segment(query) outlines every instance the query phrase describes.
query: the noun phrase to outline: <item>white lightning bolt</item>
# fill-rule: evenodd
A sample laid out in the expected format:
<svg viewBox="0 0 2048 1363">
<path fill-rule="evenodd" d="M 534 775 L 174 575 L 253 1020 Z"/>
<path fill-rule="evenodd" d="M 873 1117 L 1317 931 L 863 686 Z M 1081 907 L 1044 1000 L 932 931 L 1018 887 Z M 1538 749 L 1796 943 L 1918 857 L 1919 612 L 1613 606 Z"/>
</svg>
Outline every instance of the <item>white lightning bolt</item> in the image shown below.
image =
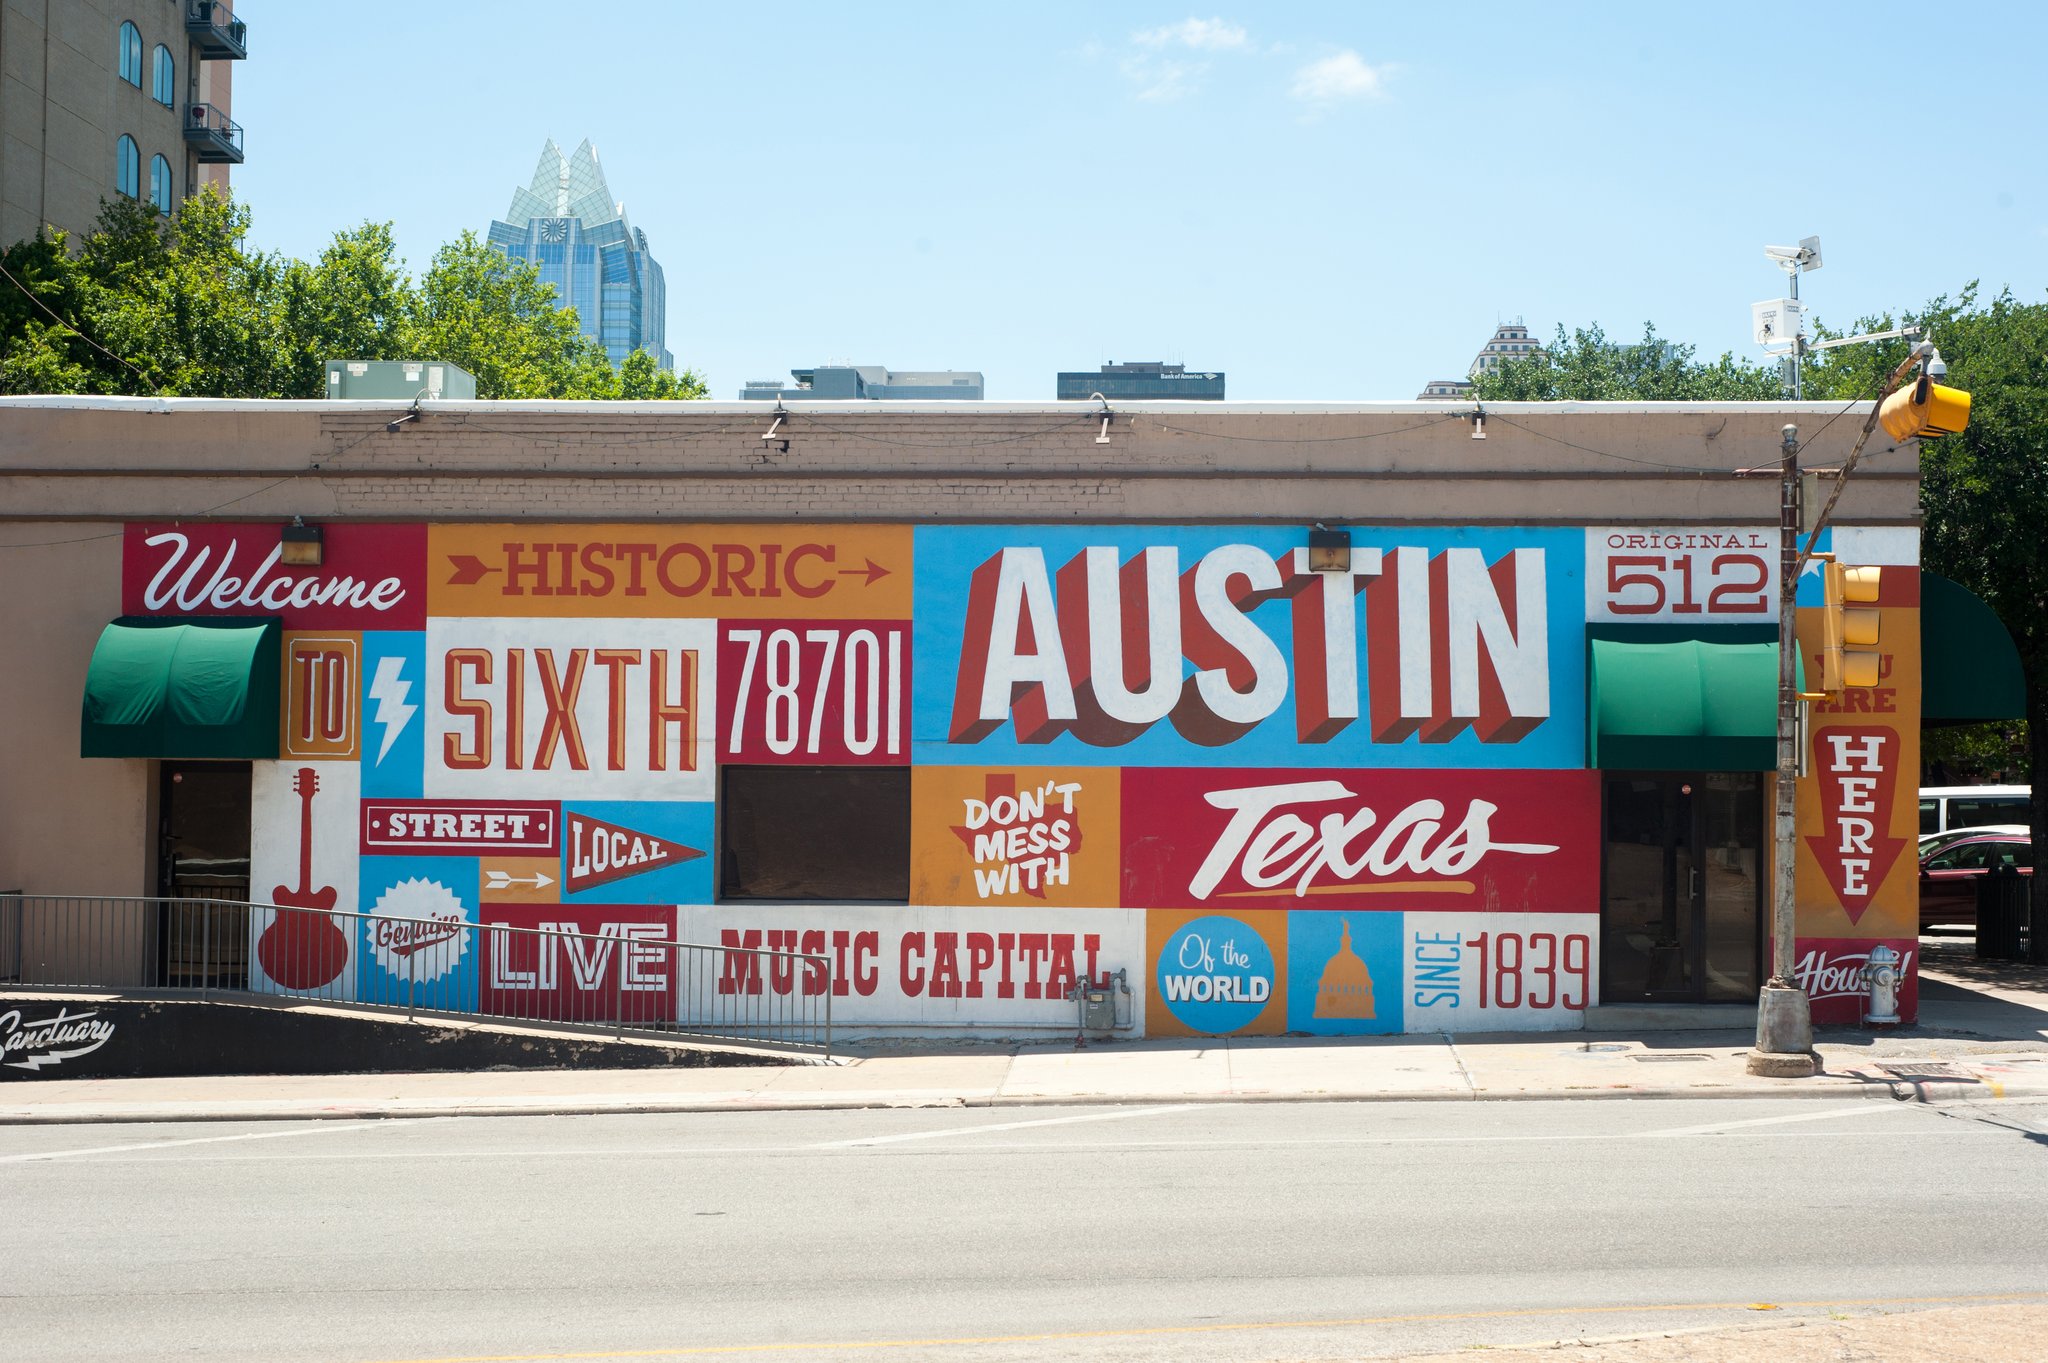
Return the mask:
<svg viewBox="0 0 2048 1363">
<path fill-rule="evenodd" d="M 385 727 L 377 761 L 380 765 L 419 707 L 406 703 L 411 684 L 401 676 L 405 659 L 399 656 L 387 656 L 381 659 L 368 693 L 378 704 L 371 721 Z"/>
</svg>

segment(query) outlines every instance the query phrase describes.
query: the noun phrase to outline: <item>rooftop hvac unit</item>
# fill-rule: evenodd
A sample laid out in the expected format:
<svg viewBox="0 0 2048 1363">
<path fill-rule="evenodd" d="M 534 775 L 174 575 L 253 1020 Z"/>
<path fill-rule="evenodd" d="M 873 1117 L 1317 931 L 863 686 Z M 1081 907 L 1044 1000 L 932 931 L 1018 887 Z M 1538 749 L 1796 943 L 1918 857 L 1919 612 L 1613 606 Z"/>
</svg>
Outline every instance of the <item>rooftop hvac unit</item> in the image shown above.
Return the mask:
<svg viewBox="0 0 2048 1363">
<path fill-rule="evenodd" d="M 436 361 L 330 360 L 325 363 L 326 375 L 325 396 L 330 399 L 363 400 L 399 400 L 474 399 L 477 395 L 476 378 L 458 365 Z"/>
</svg>

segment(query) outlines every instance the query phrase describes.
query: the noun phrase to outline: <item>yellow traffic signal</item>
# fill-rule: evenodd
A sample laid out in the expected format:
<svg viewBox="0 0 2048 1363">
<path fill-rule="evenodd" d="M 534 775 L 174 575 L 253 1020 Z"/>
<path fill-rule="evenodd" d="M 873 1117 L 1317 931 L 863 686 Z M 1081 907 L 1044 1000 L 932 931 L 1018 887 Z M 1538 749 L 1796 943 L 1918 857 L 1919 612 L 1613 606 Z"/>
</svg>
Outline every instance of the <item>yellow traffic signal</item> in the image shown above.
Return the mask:
<svg viewBox="0 0 2048 1363">
<path fill-rule="evenodd" d="M 1959 433 L 1967 426 L 1972 399 L 1968 392 L 1936 383 L 1924 375 L 1912 385 L 1900 388 L 1885 399 L 1880 407 L 1879 420 L 1893 440 L 1936 437 Z"/>
<path fill-rule="evenodd" d="M 1832 562 L 1824 563 L 1823 668 L 1822 691 L 1837 697 L 1846 689 L 1878 686 L 1880 676 L 1879 628 L 1881 615 L 1875 604 L 1879 596 L 1881 569 L 1873 566 L 1848 567 Z"/>
</svg>

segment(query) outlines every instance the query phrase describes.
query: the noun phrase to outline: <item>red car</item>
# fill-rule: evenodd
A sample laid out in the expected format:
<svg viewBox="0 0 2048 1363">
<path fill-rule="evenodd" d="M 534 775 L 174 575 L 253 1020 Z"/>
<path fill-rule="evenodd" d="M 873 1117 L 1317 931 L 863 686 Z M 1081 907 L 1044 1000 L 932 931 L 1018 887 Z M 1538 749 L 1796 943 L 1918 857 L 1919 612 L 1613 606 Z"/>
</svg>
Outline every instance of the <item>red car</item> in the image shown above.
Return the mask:
<svg viewBox="0 0 2048 1363">
<path fill-rule="evenodd" d="M 1964 837 L 1946 844 L 1939 844 L 1921 859 L 1919 881 L 1920 924 L 1923 929 L 1933 924 L 1975 926 L 1977 882 L 1997 864 L 2031 876 L 2033 865 L 2030 835 L 2006 833 Z"/>
</svg>

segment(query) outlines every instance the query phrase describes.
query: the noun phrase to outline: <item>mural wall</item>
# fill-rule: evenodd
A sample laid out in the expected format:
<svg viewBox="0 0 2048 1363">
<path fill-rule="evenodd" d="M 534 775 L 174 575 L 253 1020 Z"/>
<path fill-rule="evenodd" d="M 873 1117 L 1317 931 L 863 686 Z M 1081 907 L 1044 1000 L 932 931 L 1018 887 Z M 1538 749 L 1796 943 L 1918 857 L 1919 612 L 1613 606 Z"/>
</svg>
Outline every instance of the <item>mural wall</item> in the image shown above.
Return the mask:
<svg viewBox="0 0 2048 1363">
<path fill-rule="evenodd" d="M 1917 534 L 1910 530 L 1844 528 L 1834 539 L 1843 562 L 1879 566 L 1880 684 L 1844 692 L 1840 702 L 1814 702 L 1807 711 L 1806 776 L 1800 783 L 1797 810 L 1798 931 L 1795 940 L 1795 969 L 1818 1022 L 1860 1022 L 1865 991 L 1859 977 L 1870 948 L 1882 942 L 1900 954 L 1908 967 L 1899 1007 L 1906 1021 L 1917 1020 L 1919 941 L 1917 818 L 1921 712 L 1920 593 Z M 1821 649 L 1821 591 L 1817 576 L 1800 584 L 1799 638 L 1809 675 L 1818 675 Z"/>
<path fill-rule="evenodd" d="M 132 615 L 277 615 L 286 630 L 281 757 L 254 774 L 254 897 L 311 910 L 355 909 L 398 919 L 354 931 L 258 921 L 252 950 L 266 988 L 384 1002 L 407 1000 L 575 1016 L 631 976 L 636 1007 L 670 1016 L 677 991 L 632 944 L 669 938 L 831 954 L 835 1022 L 1007 1029 L 1072 1027 L 1074 983 L 1126 971 L 1138 1030 L 1162 1034 L 1574 1028 L 1599 994 L 1601 793 L 1585 757 L 1586 620 L 1670 617 L 1695 600 L 1710 620 L 1754 623 L 1775 566 L 1744 538 L 1706 547 L 1627 544 L 1609 529 L 1357 528 L 1348 570 L 1311 572 L 1299 527 L 728 525 L 328 525 L 322 567 L 281 566 L 276 524 L 129 526 L 123 592 Z M 563 926 L 618 945 L 599 960 L 545 961 L 527 937 L 485 952 L 456 923 Z M 771 972 L 720 983 L 743 993 L 815 987 Z M 1910 731 L 1890 731 L 1887 769 L 1910 770 Z M 1856 936 L 1856 924 L 1815 918 L 1817 937 Z M 1865 922 L 1890 934 L 1906 921 L 1883 907 Z"/>
</svg>

